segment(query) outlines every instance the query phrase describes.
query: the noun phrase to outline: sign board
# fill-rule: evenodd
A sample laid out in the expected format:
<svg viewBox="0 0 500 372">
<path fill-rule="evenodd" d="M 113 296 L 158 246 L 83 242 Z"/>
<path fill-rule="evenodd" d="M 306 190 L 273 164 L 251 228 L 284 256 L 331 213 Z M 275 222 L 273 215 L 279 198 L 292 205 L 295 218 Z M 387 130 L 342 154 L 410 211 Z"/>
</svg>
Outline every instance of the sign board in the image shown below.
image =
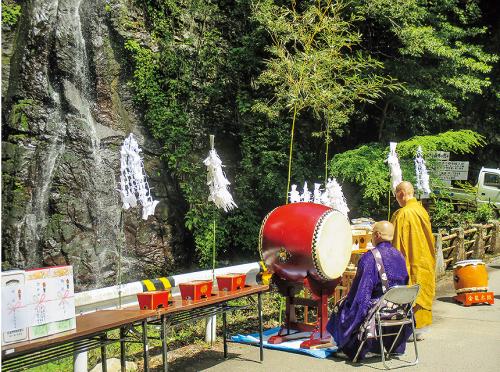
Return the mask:
<svg viewBox="0 0 500 372">
<path fill-rule="evenodd" d="M 449 181 L 454 180 L 468 180 L 469 161 L 440 161 L 433 164 L 433 169 L 435 176 L 443 180 Z"/>
<path fill-rule="evenodd" d="M 451 171 L 443 170 L 442 171 L 438 171 L 436 172 L 436 176 L 442 180 L 446 181 L 457 180 L 467 180 L 468 178 L 468 172 Z"/>
<path fill-rule="evenodd" d="M 448 161 L 450 158 L 450 152 L 442 151 L 430 151 L 425 154 L 425 157 L 431 159 L 444 161 Z"/>
</svg>

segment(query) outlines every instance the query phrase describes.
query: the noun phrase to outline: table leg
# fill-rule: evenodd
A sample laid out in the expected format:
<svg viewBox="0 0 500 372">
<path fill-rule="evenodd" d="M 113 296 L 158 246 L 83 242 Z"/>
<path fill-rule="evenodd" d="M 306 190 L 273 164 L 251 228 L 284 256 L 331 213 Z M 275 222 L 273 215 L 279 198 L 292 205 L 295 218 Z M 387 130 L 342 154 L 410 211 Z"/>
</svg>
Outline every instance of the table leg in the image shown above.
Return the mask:
<svg viewBox="0 0 500 372">
<path fill-rule="evenodd" d="M 165 315 L 162 315 L 161 318 L 162 327 L 161 331 L 162 349 L 163 367 L 163 371 L 166 372 L 168 371 L 167 349 L 167 332 L 166 319 Z"/>
<path fill-rule="evenodd" d="M 227 359 L 227 328 L 226 330 L 227 322 L 227 314 L 225 310 L 222 314 L 223 328 L 223 342 L 224 354 L 224 358 Z"/>
<path fill-rule="evenodd" d="M 102 372 L 107 372 L 107 362 L 106 347 L 107 335 L 106 333 L 100 336 L 101 346 L 101 358 L 102 368 Z"/>
<path fill-rule="evenodd" d="M 121 372 L 126 372 L 126 362 L 125 358 L 126 356 L 125 341 L 126 331 L 124 327 L 120 327 L 120 358 L 121 368 Z"/>
<path fill-rule="evenodd" d="M 259 328 L 259 338 L 260 358 L 261 363 L 263 360 L 263 330 L 262 311 L 262 302 L 261 293 L 258 293 L 258 308 Z"/>
<path fill-rule="evenodd" d="M 147 320 L 143 320 L 145 321 L 142 321 L 143 341 L 143 348 L 144 368 L 144 372 L 148 372 L 149 370 L 149 350 L 148 346 L 147 327 Z"/>
</svg>

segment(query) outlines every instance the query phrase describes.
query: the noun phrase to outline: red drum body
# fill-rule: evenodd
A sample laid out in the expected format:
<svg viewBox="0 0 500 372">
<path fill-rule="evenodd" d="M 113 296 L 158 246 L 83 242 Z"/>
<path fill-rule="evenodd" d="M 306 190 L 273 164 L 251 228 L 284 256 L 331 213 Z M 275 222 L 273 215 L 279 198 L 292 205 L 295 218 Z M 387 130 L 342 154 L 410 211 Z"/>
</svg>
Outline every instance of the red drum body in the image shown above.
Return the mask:
<svg viewBox="0 0 500 372">
<path fill-rule="evenodd" d="M 329 281 L 339 278 L 345 270 L 350 258 L 352 246 L 352 236 L 351 229 L 348 219 L 338 211 L 322 205 L 313 203 L 293 203 L 276 208 L 267 215 L 263 221 L 260 232 L 259 245 L 259 250 L 261 257 L 269 271 L 288 281 L 301 282 L 307 277 L 320 281 Z"/>
<path fill-rule="evenodd" d="M 485 264 L 480 260 L 465 260 L 457 262 L 453 267 L 454 281 L 454 286 L 457 294 L 473 292 L 486 292 L 488 289 L 488 276 Z"/>
</svg>

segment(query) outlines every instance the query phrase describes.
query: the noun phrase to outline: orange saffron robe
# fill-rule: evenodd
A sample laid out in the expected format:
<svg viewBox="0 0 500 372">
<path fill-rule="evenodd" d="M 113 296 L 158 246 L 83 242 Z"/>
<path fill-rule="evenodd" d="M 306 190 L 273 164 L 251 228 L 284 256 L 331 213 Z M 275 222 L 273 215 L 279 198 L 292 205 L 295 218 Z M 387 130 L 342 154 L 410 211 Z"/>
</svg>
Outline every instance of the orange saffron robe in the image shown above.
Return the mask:
<svg viewBox="0 0 500 372">
<path fill-rule="evenodd" d="M 420 284 L 420 291 L 416 301 L 415 316 L 417 328 L 422 328 L 432 324 L 432 304 L 435 293 L 435 240 L 432 233 L 430 219 L 428 213 L 416 199 L 414 198 L 408 200 L 406 205 L 395 212 L 392 217 L 391 221 L 395 227 L 395 231 L 393 239 L 393 246 L 401 252 L 405 258 L 406 263 L 409 276 L 409 285 Z"/>
</svg>

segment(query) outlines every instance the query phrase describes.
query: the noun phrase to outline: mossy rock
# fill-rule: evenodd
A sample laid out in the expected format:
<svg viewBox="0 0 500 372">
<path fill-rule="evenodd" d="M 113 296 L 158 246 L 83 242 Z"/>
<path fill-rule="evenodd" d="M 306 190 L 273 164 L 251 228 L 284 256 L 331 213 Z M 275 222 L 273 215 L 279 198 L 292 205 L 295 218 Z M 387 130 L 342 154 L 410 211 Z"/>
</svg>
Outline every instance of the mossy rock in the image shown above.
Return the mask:
<svg viewBox="0 0 500 372">
<path fill-rule="evenodd" d="M 10 126 L 15 129 L 22 132 L 28 132 L 30 129 L 29 120 L 29 116 L 30 118 L 29 112 L 35 104 L 35 101 L 30 99 L 24 99 L 13 105 L 10 113 L 9 122 Z"/>
</svg>

